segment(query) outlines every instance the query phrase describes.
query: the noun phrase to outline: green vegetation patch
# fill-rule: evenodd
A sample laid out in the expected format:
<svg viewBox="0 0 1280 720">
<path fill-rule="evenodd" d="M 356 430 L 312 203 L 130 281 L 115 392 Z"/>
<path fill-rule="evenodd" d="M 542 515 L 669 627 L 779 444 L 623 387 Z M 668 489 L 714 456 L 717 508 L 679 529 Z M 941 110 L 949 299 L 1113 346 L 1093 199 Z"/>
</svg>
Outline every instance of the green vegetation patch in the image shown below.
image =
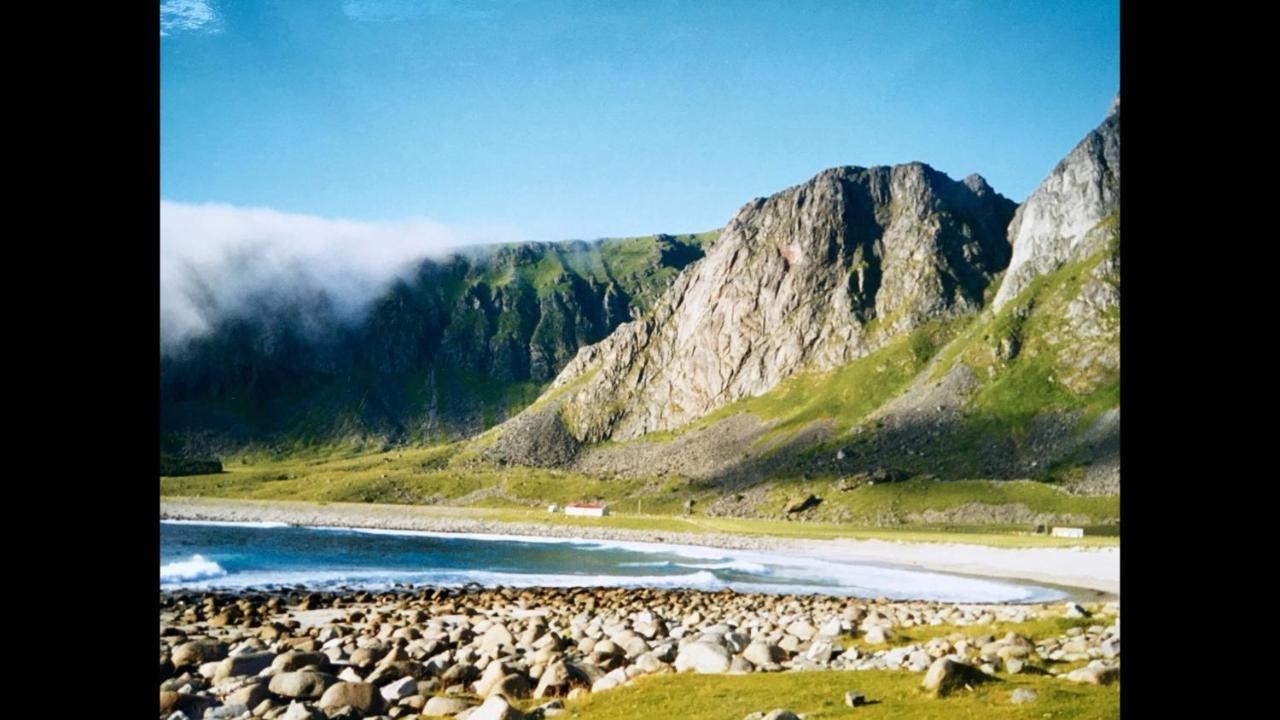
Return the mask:
<svg viewBox="0 0 1280 720">
<path fill-rule="evenodd" d="M 1047 676 L 1013 675 L 941 698 L 932 698 L 920 688 L 922 674 L 899 671 L 872 670 L 768 673 L 754 673 L 740 676 L 685 674 L 642 676 L 632 684 L 567 703 L 564 717 L 585 720 L 620 720 L 640 717 L 685 718 L 691 720 L 739 720 L 752 712 L 786 708 L 811 720 L 856 717 L 911 720 L 939 720 L 1009 718 L 1042 720 L 1046 716 L 1059 720 L 1119 718 L 1120 714 L 1120 685 L 1103 687 L 1078 684 Z M 864 694 L 869 704 L 855 709 L 844 705 L 844 693 L 851 690 Z M 1011 693 L 1020 688 L 1034 691 L 1038 697 L 1032 703 L 1012 704 Z"/>
<path fill-rule="evenodd" d="M 809 480 L 795 480 L 777 484 L 769 490 L 769 500 L 779 512 L 789 499 L 813 494 L 823 499 L 816 511 L 817 518 L 850 518 L 854 524 L 875 524 L 891 517 L 902 523 L 907 516 L 932 511 L 943 511 L 974 503 L 991 506 L 1023 505 L 1035 514 L 1082 515 L 1099 524 L 1113 522 L 1120 517 L 1119 495 L 1097 496 L 1071 495 L 1054 486 L 1034 481 L 957 480 L 943 481 L 919 477 L 900 482 L 865 484 L 841 492 L 833 478 L 821 477 Z"/>
</svg>

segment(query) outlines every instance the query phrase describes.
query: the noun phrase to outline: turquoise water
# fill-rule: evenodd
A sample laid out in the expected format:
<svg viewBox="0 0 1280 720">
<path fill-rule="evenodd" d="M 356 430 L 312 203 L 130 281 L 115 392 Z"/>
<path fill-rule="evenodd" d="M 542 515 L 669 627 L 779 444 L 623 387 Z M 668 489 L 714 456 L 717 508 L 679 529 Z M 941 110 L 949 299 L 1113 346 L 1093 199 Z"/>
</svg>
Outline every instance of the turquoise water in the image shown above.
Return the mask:
<svg viewBox="0 0 1280 720">
<path fill-rule="evenodd" d="M 717 590 L 728 587 L 741 592 L 806 593 L 966 602 L 1034 602 L 1060 600 L 1066 594 L 1056 589 L 890 566 L 841 562 L 795 554 L 645 543 L 303 527 L 260 523 L 205 523 L 161 521 L 160 588 L 266 588 L 288 586 L 315 588 L 383 588 L 398 584 L 454 586 L 476 583 L 486 586 L 633 586 Z"/>
</svg>

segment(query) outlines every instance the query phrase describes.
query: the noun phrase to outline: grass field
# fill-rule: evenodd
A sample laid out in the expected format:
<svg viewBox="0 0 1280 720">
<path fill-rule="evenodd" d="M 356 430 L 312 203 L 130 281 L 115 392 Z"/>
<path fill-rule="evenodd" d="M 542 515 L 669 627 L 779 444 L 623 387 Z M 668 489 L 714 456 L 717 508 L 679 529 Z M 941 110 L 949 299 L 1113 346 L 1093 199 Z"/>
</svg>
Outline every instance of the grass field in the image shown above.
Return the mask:
<svg viewBox="0 0 1280 720">
<path fill-rule="evenodd" d="M 827 671 L 815 672 L 757 673 L 738 676 L 718 676 L 691 674 L 643 676 L 633 684 L 567 703 L 564 717 L 585 720 L 610 720 L 628 718 L 684 718 L 690 720 L 739 720 L 753 712 L 782 708 L 805 714 L 806 720 L 824 720 L 850 717 L 913 720 L 937 720 L 1005 718 L 1098 720 L 1120 717 L 1120 685 L 1103 687 L 1082 685 L 1046 676 L 1024 675 L 1001 676 L 999 681 L 978 685 L 971 691 L 962 690 L 944 698 L 933 698 L 919 688 L 922 674 L 899 671 Z M 1011 692 L 1021 687 L 1036 692 L 1037 698 L 1029 703 L 1011 704 Z M 864 694 L 869 704 L 856 708 L 846 707 L 842 697 L 851 690 Z"/>
</svg>

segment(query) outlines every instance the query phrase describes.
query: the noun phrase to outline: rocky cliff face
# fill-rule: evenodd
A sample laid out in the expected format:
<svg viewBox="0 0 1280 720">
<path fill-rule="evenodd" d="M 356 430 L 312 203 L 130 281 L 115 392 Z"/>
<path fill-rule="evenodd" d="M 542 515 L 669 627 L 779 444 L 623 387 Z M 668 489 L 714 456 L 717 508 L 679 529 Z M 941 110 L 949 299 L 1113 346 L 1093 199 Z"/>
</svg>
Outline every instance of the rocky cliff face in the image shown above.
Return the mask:
<svg viewBox="0 0 1280 720">
<path fill-rule="evenodd" d="M 782 492 L 846 492 L 860 483 L 925 475 L 941 479 L 1049 479 L 1079 493 L 1112 494 L 1119 492 L 1119 102 L 1101 125 L 1080 143 L 1018 212 L 974 175 L 960 184 L 918 163 L 892 168 L 838 168 L 740 210 L 704 259 L 688 267 L 645 318 L 621 325 L 608 339 L 580 350 L 540 402 L 495 433 L 485 451 L 492 461 L 567 467 L 599 477 L 684 477 L 716 490 L 707 513 L 756 515 Z M 1011 260 L 1006 237 L 1016 236 L 1015 260 L 999 289 L 991 281 Z M 983 307 L 983 297 L 1003 297 L 1002 307 Z"/>
<path fill-rule="evenodd" d="M 391 286 L 356 323 L 340 321 L 322 292 L 294 295 L 289 303 L 260 306 L 239 316 L 223 318 L 211 333 L 161 357 L 161 435 L 176 453 L 224 452 L 249 442 L 323 442 L 348 436 L 431 442 L 469 436 L 501 420 L 534 399 L 539 388 L 555 376 L 581 346 L 598 341 L 622 323 L 648 310 L 684 266 L 700 257 L 715 233 L 698 236 L 656 236 L 603 241 L 516 245 L 470 250 L 443 260 L 425 260 L 414 275 Z"/>
<path fill-rule="evenodd" d="M 1117 94 L 1108 115 L 1100 126 L 1089 134 L 1064 158 L 1018 210 L 1009 228 L 1013 251 L 1008 272 L 994 300 L 994 307 L 999 308 L 1016 296 L 1036 277 L 1052 271 L 1073 259 L 1084 257 L 1097 250 L 1098 233 L 1089 233 L 1102 220 L 1118 210 L 1120 202 L 1120 99 Z"/>
<path fill-rule="evenodd" d="M 1005 229 L 1015 206 L 975 175 L 959 183 L 923 164 L 915 163 L 893 167 L 839 167 L 822 172 L 808 182 L 743 206 L 704 259 L 689 268 L 656 304 L 653 314 L 622 326 L 604 342 L 583 349 L 556 379 L 553 388 L 575 387 L 564 396 L 562 416 L 572 434 L 584 442 L 631 438 L 654 431 L 674 428 L 740 398 L 761 394 L 800 370 L 832 368 L 862 356 L 928 320 L 979 310 L 985 289 L 1010 258 Z"/>
</svg>

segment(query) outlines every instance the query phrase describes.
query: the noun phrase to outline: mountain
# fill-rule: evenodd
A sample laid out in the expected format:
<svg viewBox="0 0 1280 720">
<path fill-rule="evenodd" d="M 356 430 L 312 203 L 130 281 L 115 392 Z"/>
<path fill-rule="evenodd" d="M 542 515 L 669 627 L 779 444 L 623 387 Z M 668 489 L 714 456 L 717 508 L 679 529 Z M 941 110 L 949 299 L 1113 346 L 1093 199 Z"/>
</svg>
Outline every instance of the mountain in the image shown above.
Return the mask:
<svg viewBox="0 0 1280 720">
<path fill-rule="evenodd" d="M 993 303 L 996 308 L 1001 307 L 1022 291 L 1033 278 L 1056 269 L 1074 258 L 1081 258 L 1098 249 L 1098 235 L 1089 233 L 1099 223 L 1118 210 L 1120 202 L 1120 99 L 1117 95 L 1106 118 L 1098 128 L 1091 132 L 1064 158 L 1018 210 L 1008 231 L 1014 248 L 1009 269 Z"/>
<path fill-rule="evenodd" d="M 922 163 L 825 169 L 807 182 L 744 205 L 718 234 L 487 248 L 423 263 L 416 275 L 391 287 L 358 323 L 338 322 L 321 294 L 294 294 L 292 304 L 226 318 L 211 333 L 162 359 L 163 451 L 177 460 L 264 445 L 284 452 L 263 461 L 240 452 L 228 472 L 246 488 L 285 478 L 270 491 L 343 500 L 534 505 L 594 498 L 677 512 L 693 501 L 704 515 L 787 517 L 868 524 L 1114 523 L 1118 521 L 1120 404 L 1119 100 L 1019 207 L 974 174 L 959 182 Z M 349 438 L 396 446 L 386 453 L 337 453 L 319 470 L 287 451 L 309 443 L 324 448 Z"/>
<path fill-rule="evenodd" d="M 1119 99 L 1103 122 L 1068 155 L 1019 209 L 974 175 L 959 183 L 923 164 L 826 170 L 804 184 L 743 206 L 702 260 L 690 265 L 644 317 L 622 325 L 601 343 L 582 348 L 537 403 L 477 441 L 489 461 L 566 468 L 603 477 L 679 476 L 723 493 L 716 512 L 749 514 L 760 493 L 781 484 L 796 492 L 811 481 L 826 490 L 899 477 L 1042 479 L 1085 493 L 1119 492 Z"/>
<path fill-rule="evenodd" d="M 701 256 L 715 234 L 667 235 L 597 241 L 496 246 L 464 250 L 442 260 L 424 260 L 410 277 L 395 281 L 357 321 L 343 321 L 323 291 L 297 292 L 286 302 L 252 302 L 247 311 L 224 317 L 206 334 L 162 353 L 160 383 L 162 447 L 179 455 L 221 454 L 252 444 L 285 447 L 357 439 L 396 443 L 449 441 L 472 435 L 502 420 L 532 400 L 582 346 L 604 338 L 621 323 L 646 312 L 683 267 Z"/>
</svg>

